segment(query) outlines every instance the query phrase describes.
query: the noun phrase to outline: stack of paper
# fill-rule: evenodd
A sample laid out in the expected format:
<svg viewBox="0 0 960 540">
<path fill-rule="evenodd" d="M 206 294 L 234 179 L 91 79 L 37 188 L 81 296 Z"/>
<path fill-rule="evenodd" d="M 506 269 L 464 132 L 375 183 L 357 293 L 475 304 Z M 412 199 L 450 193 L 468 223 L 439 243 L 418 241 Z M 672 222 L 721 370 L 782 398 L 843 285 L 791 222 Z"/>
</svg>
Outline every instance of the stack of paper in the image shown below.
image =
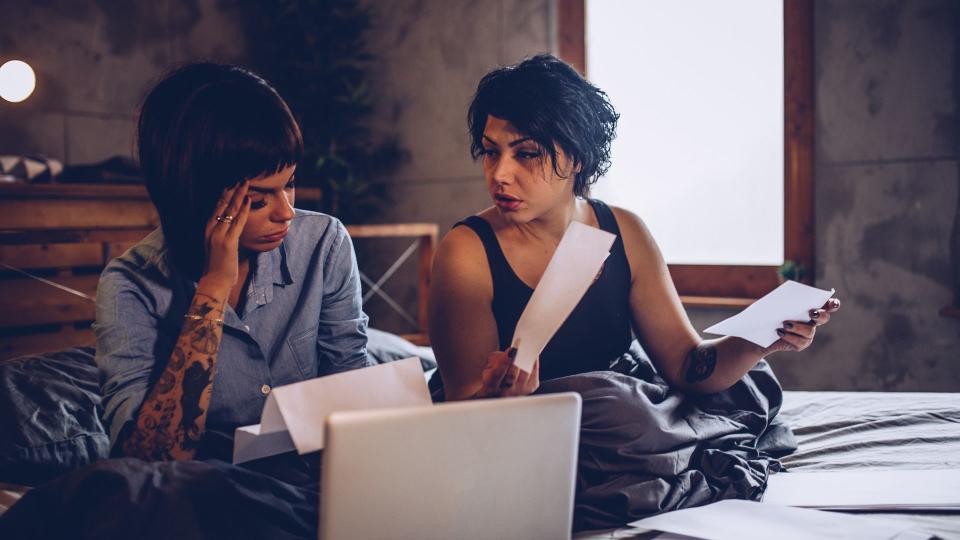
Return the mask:
<svg viewBox="0 0 960 540">
<path fill-rule="evenodd" d="M 324 447 L 324 420 L 330 413 L 340 411 L 426 405 L 432 403 L 419 358 L 415 357 L 274 388 L 269 395 L 263 409 L 260 424 L 237 428 L 235 432 L 233 463 L 240 463 L 289 451 L 295 449 L 301 454 L 317 451 Z"/>
<path fill-rule="evenodd" d="M 960 470 L 947 469 L 943 470 L 870 470 L 799 472 L 778 473 L 770 477 L 763 499 L 764 503 L 833 510 L 928 510 L 955 511 L 960 510 Z"/>
<path fill-rule="evenodd" d="M 843 514 L 765 504 L 740 500 L 725 500 L 705 506 L 669 512 L 631 523 L 631 527 L 648 531 L 659 531 L 666 533 L 654 537 L 658 540 L 700 539 L 708 540 L 908 540 L 926 539 L 930 536 L 912 531 L 910 525 L 897 522 Z"/>
</svg>

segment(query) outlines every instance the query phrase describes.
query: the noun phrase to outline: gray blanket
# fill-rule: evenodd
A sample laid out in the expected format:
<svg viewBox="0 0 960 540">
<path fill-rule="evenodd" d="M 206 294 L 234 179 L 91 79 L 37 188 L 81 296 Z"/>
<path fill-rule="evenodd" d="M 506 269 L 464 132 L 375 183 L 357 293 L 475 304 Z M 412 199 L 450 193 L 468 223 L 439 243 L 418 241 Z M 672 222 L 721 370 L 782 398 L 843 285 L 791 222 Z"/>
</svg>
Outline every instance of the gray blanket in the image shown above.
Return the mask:
<svg viewBox="0 0 960 540">
<path fill-rule="evenodd" d="M 781 469 L 776 457 L 797 449 L 794 437 L 787 425 L 774 420 L 782 402 L 781 387 L 766 362 L 762 362 L 731 388 L 721 393 L 702 396 L 685 395 L 670 388 L 638 349 L 633 348 L 630 355 L 613 366 L 617 371 L 594 372 L 545 381 L 538 393 L 574 391 L 583 397 L 583 406 L 574 523 L 575 530 L 615 527 L 660 512 L 700 505 L 726 498 L 760 500 L 769 474 Z"/>
</svg>

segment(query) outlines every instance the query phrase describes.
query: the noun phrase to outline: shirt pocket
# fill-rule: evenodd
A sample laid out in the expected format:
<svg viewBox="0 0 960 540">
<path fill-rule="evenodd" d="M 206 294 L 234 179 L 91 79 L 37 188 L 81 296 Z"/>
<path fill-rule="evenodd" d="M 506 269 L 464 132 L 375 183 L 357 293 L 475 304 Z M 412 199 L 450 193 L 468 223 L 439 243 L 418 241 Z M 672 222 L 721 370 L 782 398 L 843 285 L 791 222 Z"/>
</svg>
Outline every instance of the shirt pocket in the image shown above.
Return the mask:
<svg viewBox="0 0 960 540">
<path fill-rule="evenodd" d="M 287 344 L 294 358 L 302 377 L 306 379 L 317 377 L 317 333 L 315 329 L 312 329 L 288 339 Z"/>
</svg>

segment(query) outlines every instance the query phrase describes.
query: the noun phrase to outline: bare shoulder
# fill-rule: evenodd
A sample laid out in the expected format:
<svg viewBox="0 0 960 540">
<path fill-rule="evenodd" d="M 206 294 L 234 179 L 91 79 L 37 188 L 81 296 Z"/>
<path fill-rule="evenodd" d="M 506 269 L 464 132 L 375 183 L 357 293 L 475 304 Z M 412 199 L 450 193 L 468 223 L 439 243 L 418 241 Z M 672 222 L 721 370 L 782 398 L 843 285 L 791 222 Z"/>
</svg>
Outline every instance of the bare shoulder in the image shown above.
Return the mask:
<svg viewBox="0 0 960 540">
<path fill-rule="evenodd" d="M 435 280 L 443 282 L 447 285 L 464 284 L 482 285 L 492 292 L 492 281 L 488 267 L 485 250 L 482 242 L 478 235 L 468 226 L 457 226 L 447 233 L 440 243 L 435 256 L 433 272 Z"/>
<path fill-rule="evenodd" d="M 615 217 L 622 236 L 626 254 L 634 276 L 645 270 L 649 270 L 651 265 L 655 268 L 660 266 L 662 256 L 656 242 L 644 221 L 634 212 L 618 207 L 610 206 Z"/>
<path fill-rule="evenodd" d="M 653 237 L 645 223 L 637 214 L 629 210 L 614 206 L 610 206 L 624 239 L 625 246 L 628 250 L 632 249 L 647 249 L 656 247 Z"/>
</svg>

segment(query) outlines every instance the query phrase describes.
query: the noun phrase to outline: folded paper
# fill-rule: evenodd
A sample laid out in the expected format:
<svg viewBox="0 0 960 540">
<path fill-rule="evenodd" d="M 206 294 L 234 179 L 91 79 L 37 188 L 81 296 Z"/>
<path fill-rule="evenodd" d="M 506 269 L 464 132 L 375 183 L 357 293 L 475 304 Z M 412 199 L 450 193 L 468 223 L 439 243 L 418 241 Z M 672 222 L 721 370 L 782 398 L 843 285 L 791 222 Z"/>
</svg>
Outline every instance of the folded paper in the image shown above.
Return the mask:
<svg viewBox="0 0 960 540">
<path fill-rule="evenodd" d="M 517 348 L 515 365 L 526 372 L 531 372 L 535 362 L 549 341 L 574 309 L 598 275 L 616 237 L 611 233 L 573 221 L 567 229 L 519 320 L 516 326 L 512 342 Z"/>
<path fill-rule="evenodd" d="M 273 388 L 263 408 L 260 424 L 240 427 L 235 430 L 233 462 L 240 463 L 285 452 L 295 449 L 300 455 L 322 449 L 324 445 L 324 420 L 329 413 L 341 411 L 427 405 L 432 403 L 419 358 L 413 357 L 406 359 Z"/>
</svg>

